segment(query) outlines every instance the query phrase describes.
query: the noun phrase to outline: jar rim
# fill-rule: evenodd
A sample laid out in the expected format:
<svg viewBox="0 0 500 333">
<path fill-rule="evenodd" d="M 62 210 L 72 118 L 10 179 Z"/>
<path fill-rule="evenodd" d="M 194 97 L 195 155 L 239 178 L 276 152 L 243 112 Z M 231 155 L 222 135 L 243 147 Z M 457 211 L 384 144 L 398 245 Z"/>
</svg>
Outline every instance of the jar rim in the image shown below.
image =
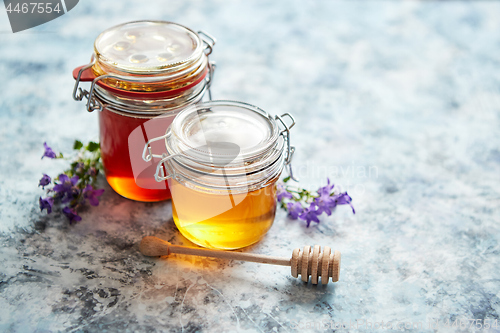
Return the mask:
<svg viewBox="0 0 500 333">
<path fill-rule="evenodd" d="M 169 154 L 179 156 L 174 158 L 185 164 L 198 164 L 198 168 L 205 169 L 214 169 L 222 167 L 226 170 L 233 170 L 269 163 L 277 158 L 272 153 L 278 146 L 282 146 L 279 142 L 280 131 L 277 123 L 267 112 L 251 104 L 241 102 L 218 100 L 192 105 L 181 111 L 176 117 L 167 131 L 166 147 Z M 190 165 L 191 168 L 197 168 L 197 165 Z"/>
<path fill-rule="evenodd" d="M 228 189 L 257 188 L 271 179 L 278 178 L 285 165 L 289 167 L 289 175 L 293 178 L 290 164 L 295 148 L 290 145 L 290 130 L 295 124 L 295 120 L 291 114 L 285 113 L 280 116 L 271 117 L 267 112 L 251 104 L 240 102 L 223 100 L 201 103 L 181 110 L 163 136 L 151 139 L 145 145 L 142 156 L 143 160 L 148 162 L 155 158 L 161 158 L 156 167 L 155 180 L 159 182 L 169 179 L 181 180 L 185 185 L 191 182 L 195 186 L 202 185 L 214 189 L 220 190 Z M 242 128 L 241 121 L 251 123 L 249 114 L 260 121 L 257 126 L 265 127 L 269 130 L 262 143 L 258 140 L 243 142 L 239 140 L 242 136 L 232 135 Z M 157 155 L 153 153 L 150 144 L 159 140 L 163 140 L 168 154 Z M 193 136 L 196 140 L 186 143 L 185 137 Z M 286 124 L 283 119 L 287 115 L 292 123 Z M 241 112 L 246 113 L 246 117 L 241 118 Z M 284 128 L 278 127 L 278 120 Z M 235 145 L 238 149 L 232 150 Z M 232 123 L 235 118 L 239 120 Z M 199 134 L 203 135 L 202 141 Z M 189 143 L 198 143 L 194 145 Z"/>
<path fill-rule="evenodd" d="M 124 23 L 108 28 L 99 34 L 94 43 L 94 50 L 98 64 L 106 71 L 124 75 L 130 74 L 137 75 L 163 75 L 183 70 L 192 66 L 204 55 L 203 41 L 197 33 L 189 28 L 174 22 L 158 20 L 139 20 Z M 174 35 L 177 44 L 167 45 L 166 39 L 169 33 Z M 150 49 L 138 49 L 132 45 L 137 44 L 138 39 Z M 154 58 L 141 53 L 154 53 L 158 53 Z M 163 29 L 163 33 L 151 36 L 154 32 L 158 32 Z M 159 60 L 162 53 L 165 55 L 164 61 Z M 170 62 L 167 58 L 167 54 L 172 58 Z M 132 54 L 135 49 L 139 54 Z M 131 52 L 119 53 L 127 50 Z M 142 33 L 143 38 L 138 38 Z M 126 61 L 121 57 L 127 57 Z M 177 45 L 177 49 L 172 48 Z"/>
</svg>

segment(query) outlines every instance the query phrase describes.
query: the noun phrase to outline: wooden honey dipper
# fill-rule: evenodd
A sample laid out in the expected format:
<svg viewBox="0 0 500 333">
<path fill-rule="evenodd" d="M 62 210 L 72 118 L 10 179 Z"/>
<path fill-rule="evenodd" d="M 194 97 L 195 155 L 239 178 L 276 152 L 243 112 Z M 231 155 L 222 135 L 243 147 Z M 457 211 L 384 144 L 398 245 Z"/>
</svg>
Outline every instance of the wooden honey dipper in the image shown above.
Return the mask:
<svg viewBox="0 0 500 333">
<path fill-rule="evenodd" d="M 310 246 L 305 246 L 303 249 L 297 248 L 293 250 L 291 259 L 256 254 L 197 248 L 173 245 L 161 239 L 151 236 L 147 236 L 142 239 L 139 248 L 141 253 L 146 256 L 163 256 L 173 253 L 208 257 L 233 260 L 238 260 L 269 264 L 285 266 L 291 266 L 291 275 L 296 278 L 300 273 L 302 281 L 308 282 L 310 275 L 312 284 L 317 284 L 321 275 L 321 284 L 327 284 L 331 276 L 333 282 L 337 282 L 339 279 L 341 255 L 339 251 L 335 251 L 331 254 L 331 248 L 325 245 L 323 253 L 319 245 L 315 245 L 312 250 Z"/>
</svg>

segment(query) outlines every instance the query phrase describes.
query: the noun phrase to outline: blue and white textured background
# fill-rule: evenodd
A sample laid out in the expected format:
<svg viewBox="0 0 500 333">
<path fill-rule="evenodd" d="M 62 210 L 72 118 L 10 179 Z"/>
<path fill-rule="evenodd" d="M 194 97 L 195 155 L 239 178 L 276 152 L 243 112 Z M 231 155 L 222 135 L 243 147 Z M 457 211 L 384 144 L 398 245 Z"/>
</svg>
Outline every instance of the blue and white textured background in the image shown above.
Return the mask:
<svg viewBox="0 0 500 333">
<path fill-rule="evenodd" d="M 5 12 L 0 10 L 0 258 L 0 332 L 104 332 L 293 331 L 296 323 L 363 321 L 393 323 L 424 323 L 418 332 L 428 331 L 429 321 L 440 320 L 440 331 L 456 331 L 461 329 L 443 327 L 447 319 L 498 319 L 500 312 L 500 35 L 500 2 L 305 2 L 83 1 L 68 14 L 37 28 L 12 35 Z M 144 235 L 157 235 L 178 244 L 187 244 L 172 224 L 170 203 L 144 204 L 123 199 L 108 187 L 100 206 L 83 212 L 83 222 L 70 227 L 62 214 L 39 213 L 37 183 L 43 172 L 54 174 L 64 168 L 63 162 L 40 160 L 43 140 L 59 151 L 69 151 L 74 138 L 95 139 L 98 132 L 96 114 L 87 114 L 82 103 L 73 102 L 71 69 L 88 61 L 94 39 L 103 29 L 122 22 L 146 18 L 170 20 L 212 33 L 219 38 L 212 58 L 219 64 L 213 89 L 216 98 L 247 101 L 273 113 L 292 112 L 299 120 L 292 137 L 297 149 L 295 164 L 305 186 L 318 186 L 328 177 L 350 191 L 358 214 L 353 216 L 346 206 L 310 229 L 279 212 L 270 233 L 249 252 L 289 256 L 293 248 L 309 244 L 330 245 L 343 253 L 341 282 L 325 287 L 308 285 L 290 277 L 288 269 L 247 263 L 173 257 L 167 261 L 140 256 L 137 244 Z M 363 326 L 338 331 L 371 331 Z M 323 331 L 318 327 L 306 331 Z"/>
</svg>

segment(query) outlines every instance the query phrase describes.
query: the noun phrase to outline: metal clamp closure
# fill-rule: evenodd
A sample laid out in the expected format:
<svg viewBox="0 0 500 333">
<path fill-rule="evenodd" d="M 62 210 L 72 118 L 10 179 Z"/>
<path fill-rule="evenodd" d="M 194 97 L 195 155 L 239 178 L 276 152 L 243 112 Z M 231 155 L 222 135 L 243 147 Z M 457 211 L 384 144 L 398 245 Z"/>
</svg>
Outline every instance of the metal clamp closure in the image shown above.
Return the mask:
<svg viewBox="0 0 500 333">
<path fill-rule="evenodd" d="M 287 145 L 287 152 L 285 160 L 285 164 L 287 168 L 290 178 L 298 182 L 298 179 L 294 177 L 291 163 L 295 151 L 295 147 L 291 146 L 290 135 L 290 129 L 294 127 L 295 123 L 296 123 L 294 118 L 290 113 L 285 113 L 280 116 L 276 115 L 275 118 L 277 120 L 283 125 L 284 129 L 280 133 L 280 135 L 283 135 Z M 288 126 L 282 118 L 286 116 L 291 120 L 291 124 Z"/>
<path fill-rule="evenodd" d="M 204 42 L 206 46 L 205 50 L 205 54 L 207 57 L 212 53 L 213 49 L 213 47 L 216 43 L 216 38 L 208 33 L 202 30 L 201 29 L 198 33 L 198 34 L 203 42 Z M 208 66 L 209 70 L 209 74 L 207 78 L 207 85 L 209 100 L 212 101 L 211 85 L 216 67 L 216 63 L 214 62 L 210 62 L 209 60 Z"/>
<path fill-rule="evenodd" d="M 216 69 L 216 62 L 214 61 L 212 61 L 208 63 L 208 65 L 209 71 L 207 79 L 207 89 L 208 91 L 209 101 L 212 101 L 211 85 L 213 81 L 214 74 Z"/>
<path fill-rule="evenodd" d="M 168 164 L 169 163 L 165 164 L 171 159 L 178 155 L 177 154 L 166 156 L 164 153 L 160 162 L 158 162 L 155 174 L 155 180 L 158 182 L 164 181 L 171 178 L 175 179 L 175 172 L 173 168 L 169 168 Z"/>
<path fill-rule="evenodd" d="M 216 38 L 211 35 L 208 33 L 202 30 L 201 30 L 197 32 L 203 42 L 207 45 L 206 46 L 205 50 L 208 50 L 208 54 L 207 52 L 205 52 L 206 56 L 210 55 L 212 53 L 213 49 L 213 47 L 216 43 Z"/>
<path fill-rule="evenodd" d="M 158 162 L 155 174 L 155 181 L 160 182 L 171 178 L 176 179 L 175 169 L 169 161 L 175 157 L 180 156 L 184 158 L 193 162 L 200 162 L 194 158 L 188 156 L 180 152 L 175 154 L 169 155 L 168 156 L 164 153 L 161 157 L 163 158 Z M 154 154 L 153 157 L 157 157 Z"/>
<path fill-rule="evenodd" d="M 90 68 L 95 64 L 96 60 L 94 56 L 95 55 L 92 55 L 91 62 L 87 65 L 81 68 L 78 73 L 75 83 L 73 91 L 73 99 L 77 101 L 81 101 L 84 97 L 88 97 L 89 93 L 89 92 L 81 88 L 79 88 L 81 77 L 84 71 Z"/>
<path fill-rule="evenodd" d="M 165 135 L 148 140 L 144 148 L 143 152 L 142 157 L 145 162 L 150 162 L 154 158 L 160 158 L 162 159 L 158 162 L 154 178 L 158 182 L 164 181 L 170 178 L 175 178 L 175 173 L 174 169 L 170 167 L 169 163 L 165 163 L 179 154 L 168 155 L 168 156 L 164 153 L 161 155 L 153 154 L 152 152 L 151 143 L 162 140 L 166 138 L 171 134 L 168 130 Z"/>
<path fill-rule="evenodd" d="M 152 153 L 151 144 L 153 142 L 155 142 L 164 139 L 168 137 L 170 133 L 168 130 L 165 135 L 148 140 L 144 148 L 143 152 L 142 157 L 145 162 L 149 162 L 154 158 L 164 158 L 164 156 L 162 155 L 157 155 Z M 150 154 L 146 155 L 147 151 Z"/>
</svg>

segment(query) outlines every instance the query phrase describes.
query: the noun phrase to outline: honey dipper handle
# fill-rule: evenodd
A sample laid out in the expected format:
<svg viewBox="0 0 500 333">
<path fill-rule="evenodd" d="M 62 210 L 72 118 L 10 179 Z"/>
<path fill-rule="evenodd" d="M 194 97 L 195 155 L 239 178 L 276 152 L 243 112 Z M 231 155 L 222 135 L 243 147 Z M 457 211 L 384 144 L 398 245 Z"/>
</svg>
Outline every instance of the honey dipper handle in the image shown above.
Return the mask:
<svg viewBox="0 0 500 333">
<path fill-rule="evenodd" d="M 158 256 L 167 255 L 171 253 L 200 256 L 224 259 L 245 261 L 269 264 L 275 265 L 288 266 L 292 265 L 290 259 L 279 257 L 269 256 L 247 253 L 226 251 L 205 249 L 181 246 L 173 245 L 156 237 L 150 236 L 145 236 L 141 242 L 140 249 L 141 253 L 147 256 Z"/>
</svg>

